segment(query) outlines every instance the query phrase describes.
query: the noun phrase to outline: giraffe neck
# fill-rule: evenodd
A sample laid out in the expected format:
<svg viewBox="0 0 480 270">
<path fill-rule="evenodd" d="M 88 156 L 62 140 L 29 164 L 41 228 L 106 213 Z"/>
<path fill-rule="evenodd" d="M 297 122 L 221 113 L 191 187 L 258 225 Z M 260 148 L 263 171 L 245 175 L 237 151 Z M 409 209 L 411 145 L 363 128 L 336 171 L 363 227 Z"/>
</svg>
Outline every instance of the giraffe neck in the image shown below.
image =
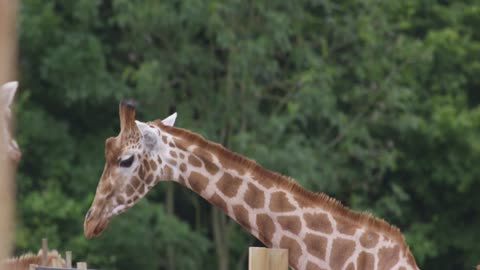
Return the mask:
<svg viewBox="0 0 480 270">
<path fill-rule="evenodd" d="M 167 161 L 164 169 L 169 170 L 173 179 L 195 192 L 223 211 L 268 247 L 289 249 L 289 265 L 296 270 L 335 269 L 357 270 L 364 269 L 396 269 L 403 270 L 418 269 L 406 243 L 397 229 L 380 220 L 348 210 L 334 200 L 323 194 L 316 194 L 306 191 L 290 179 L 262 168 L 254 162 L 229 151 L 219 145 L 207 141 L 200 136 L 185 130 L 172 127 L 164 127 L 163 130 L 167 132 L 170 145 L 176 147 L 171 152 L 172 159 Z"/>
</svg>

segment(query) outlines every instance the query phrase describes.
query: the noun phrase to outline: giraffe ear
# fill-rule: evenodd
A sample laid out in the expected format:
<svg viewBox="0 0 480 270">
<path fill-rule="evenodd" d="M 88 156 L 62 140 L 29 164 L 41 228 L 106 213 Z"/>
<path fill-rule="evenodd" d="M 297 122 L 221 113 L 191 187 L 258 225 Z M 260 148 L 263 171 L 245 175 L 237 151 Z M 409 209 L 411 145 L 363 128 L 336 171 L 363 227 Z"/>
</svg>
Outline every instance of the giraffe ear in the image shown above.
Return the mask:
<svg viewBox="0 0 480 270">
<path fill-rule="evenodd" d="M 163 124 L 167 126 L 173 126 L 175 122 L 177 115 L 176 111 L 175 113 L 174 113 L 163 120 L 162 121 Z"/>
<path fill-rule="evenodd" d="M 16 81 L 11 81 L 2 85 L 1 93 L 1 97 L 4 105 L 6 105 L 8 108 L 12 103 L 18 86 L 18 82 Z"/>
<path fill-rule="evenodd" d="M 125 100 L 120 103 L 119 108 L 119 112 L 120 122 L 121 132 L 128 131 L 133 131 L 137 129 L 135 121 L 135 114 L 136 102 L 132 100 Z"/>
</svg>

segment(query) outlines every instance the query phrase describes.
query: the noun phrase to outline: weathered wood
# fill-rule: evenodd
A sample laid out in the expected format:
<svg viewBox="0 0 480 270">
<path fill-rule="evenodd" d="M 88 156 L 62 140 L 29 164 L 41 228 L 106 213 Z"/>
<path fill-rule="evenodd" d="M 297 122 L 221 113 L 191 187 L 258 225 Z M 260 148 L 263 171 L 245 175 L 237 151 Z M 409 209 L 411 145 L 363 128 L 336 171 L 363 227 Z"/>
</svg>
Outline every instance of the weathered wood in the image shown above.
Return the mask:
<svg viewBox="0 0 480 270">
<path fill-rule="evenodd" d="M 6 156 L 7 149 L 5 143 L 4 133 L 0 132 L 0 222 L 0 261 L 10 256 L 12 249 L 12 241 L 14 225 L 14 185 L 12 177 L 12 169 Z M 16 21 L 17 4 L 16 0 L 0 0 L 0 85 L 12 79 L 14 75 L 16 52 Z M 4 130 L 6 127 L 3 117 L 0 117 L 0 130 Z M 0 270 L 6 268 L 4 265 L 0 264 Z M 2 104 L 1 99 L 0 104 Z"/>
<path fill-rule="evenodd" d="M 47 266 L 48 250 L 48 242 L 47 238 L 43 238 L 42 241 L 42 253 L 41 266 Z"/>
<path fill-rule="evenodd" d="M 72 251 L 66 251 L 66 268 L 72 268 Z"/>
<path fill-rule="evenodd" d="M 81 269 L 86 270 L 87 268 L 87 263 L 85 262 L 77 262 L 77 269 Z"/>
<path fill-rule="evenodd" d="M 288 270 L 288 249 L 274 249 L 254 247 L 249 247 L 249 270 Z"/>
</svg>

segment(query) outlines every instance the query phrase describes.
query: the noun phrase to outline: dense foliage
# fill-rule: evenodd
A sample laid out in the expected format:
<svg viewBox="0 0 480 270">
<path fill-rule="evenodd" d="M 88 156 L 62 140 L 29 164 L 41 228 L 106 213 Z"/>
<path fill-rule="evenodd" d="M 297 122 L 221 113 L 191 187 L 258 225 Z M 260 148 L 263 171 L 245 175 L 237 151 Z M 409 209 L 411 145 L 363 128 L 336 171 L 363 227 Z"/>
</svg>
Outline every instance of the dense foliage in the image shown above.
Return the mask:
<svg viewBox="0 0 480 270">
<path fill-rule="evenodd" d="M 258 243 L 238 226 L 190 191 L 171 183 L 160 184 L 137 206 L 114 220 L 103 237 L 88 241 L 83 237 L 83 217 L 93 197 L 102 170 L 104 139 L 118 133 L 118 100 L 131 96 L 140 102 L 138 118 L 145 121 L 164 117 L 174 110 L 179 113 L 176 125 L 190 129 L 257 161 L 266 167 L 291 176 L 310 190 L 326 192 L 354 209 L 369 211 L 401 227 L 421 269 L 471 269 L 480 259 L 480 96 L 478 92 L 480 85 L 480 5 L 479 1 L 309 0 L 282 1 L 198 0 L 171 1 L 85 0 L 24 0 L 21 5 L 19 26 L 20 88 L 16 106 L 18 140 L 24 154 L 17 176 L 18 222 L 16 236 L 16 251 L 37 250 L 42 237 L 49 237 L 51 247 L 73 250 L 77 258 L 87 260 L 92 267 L 112 269 L 245 269 L 247 246 Z"/>
</svg>

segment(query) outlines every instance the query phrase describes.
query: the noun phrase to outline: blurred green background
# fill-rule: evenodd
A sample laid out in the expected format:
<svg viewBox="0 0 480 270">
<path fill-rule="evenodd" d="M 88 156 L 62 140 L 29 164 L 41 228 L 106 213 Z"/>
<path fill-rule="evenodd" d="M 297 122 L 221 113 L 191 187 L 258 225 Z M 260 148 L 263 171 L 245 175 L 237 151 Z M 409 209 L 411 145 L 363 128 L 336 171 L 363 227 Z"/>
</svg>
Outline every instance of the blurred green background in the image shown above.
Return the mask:
<svg viewBox="0 0 480 270">
<path fill-rule="evenodd" d="M 247 246 L 259 244 L 237 225 L 189 190 L 172 183 L 161 183 L 134 208 L 114 220 L 105 234 L 88 242 L 83 235 L 83 218 L 92 200 L 104 163 L 104 139 L 119 132 L 118 102 L 127 96 L 139 100 L 138 119 L 144 121 L 162 118 L 176 110 L 179 114 L 175 125 L 190 129 L 233 150 L 256 160 L 265 167 L 293 177 L 309 190 L 326 192 L 355 210 L 366 210 L 401 228 L 421 269 L 472 269 L 480 260 L 480 77 L 480 1 L 412 0 L 277 0 L 136 0 L 23 0 L 20 7 L 19 27 L 20 86 L 15 106 L 18 138 L 23 154 L 17 177 L 17 207 L 16 254 L 39 249 L 42 237 L 48 237 L 50 246 L 62 250 L 73 250 L 75 259 L 88 261 L 90 267 L 108 269 L 246 269 Z"/>
</svg>

